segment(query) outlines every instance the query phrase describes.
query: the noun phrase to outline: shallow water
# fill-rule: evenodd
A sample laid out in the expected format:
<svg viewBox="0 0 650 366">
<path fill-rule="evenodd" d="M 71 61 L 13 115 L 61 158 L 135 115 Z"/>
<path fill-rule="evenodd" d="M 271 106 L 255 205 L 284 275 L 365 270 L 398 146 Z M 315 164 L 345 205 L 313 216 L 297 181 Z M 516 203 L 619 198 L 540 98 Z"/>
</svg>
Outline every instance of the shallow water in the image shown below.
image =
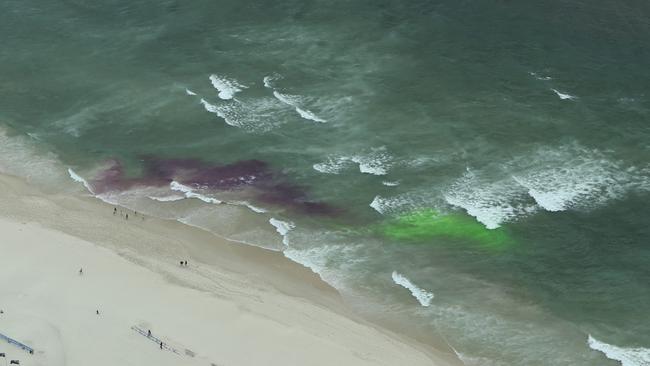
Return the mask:
<svg viewBox="0 0 650 366">
<path fill-rule="evenodd" d="M 354 306 L 374 317 L 391 316 L 420 334 L 432 334 L 447 341 L 469 365 L 615 365 L 628 348 L 640 348 L 624 365 L 649 365 L 650 325 L 648 318 L 650 248 L 647 244 L 650 190 L 649 76 L 650 7 L 644 2 L 483 2 L 285 1 L 280 4 L 256 2 L 182 1 L 8 1 L 0 3 L 0 122 L 9 135 L 2 137 L 2 168 L 64 190 L 73 183 L 68 167 L 103 199 L 201 227 L 242 242 L 284 251 L 286 256 L 311 267 L 339 289 Z M 428 307 L 412 295 L 433 293 Z"/>
</svg>

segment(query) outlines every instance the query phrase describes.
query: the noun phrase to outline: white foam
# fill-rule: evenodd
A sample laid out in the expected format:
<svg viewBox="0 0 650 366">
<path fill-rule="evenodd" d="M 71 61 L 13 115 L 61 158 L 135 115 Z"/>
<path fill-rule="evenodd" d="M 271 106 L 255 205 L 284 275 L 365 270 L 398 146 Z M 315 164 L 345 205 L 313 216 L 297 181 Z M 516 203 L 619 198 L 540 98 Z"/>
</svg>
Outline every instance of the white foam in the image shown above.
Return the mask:
<svg viewBox="0 0 650 366">
<path fill-rule="evenodd" d="M 186 198 L 195 198 L 207 203 L 214 204 L 219 204 L 223 203 L 220 200 L 200 194 L 196 193 L 191 187 L 184 185 L 173 180 L 170 184 L 170 189 L 174 191 L 182 192 Z"/>
<path fill-rule="evenodd" d="M 577 97 L 566 93 L 563 93 L 555 89 L 551 89 L 560 99 L 565 100 L 573 100 L 577 99 Z"/>
<path fill-rule="evenodd" d="M 218 113 L 218 107 L 215 105 L 208 102 L 204 99 L 201 99 L 200 102 L 204 107 L 206 111 L 213 113 Z"/>
<path fill-rule="evenodd" d="M 485 180 L 478 176 L 470 169 L 465 174 L 451 186 L 444 196 L 447 203 L 463 209 L 470 215 L 474 217 L 488 229 L 495 229 L 505 222 L 535 211 L 535 206 L 522 201 L 522 197 L 526 197 L 526 191 L 512 179 L 506 179 L 494 182 Z"/>
<path fill-rule="evenodd" d="M 326 161 L 312 165 L 314 169 L 322 173 L 331 174 L 338 174 L 347 166 L 350 161 L 348 158 L 339 158 L 329 157 Z"/>
<path fill-rule="evenodd" d="M 241 128 L 251 131 L 267 131 L 277 126 L 286 122 L 285 114 L 287 113 L 286 108 L 274 98 L 268 97 L 249 99 L 242 100 L 236 99 L 230 102 L 216 105 L 201 99 L 201 103 L 207 111 L 215 114 L 222 119 L 230 126 Z"/>
<path fill-rule="evenodd" d="M 182 200 L 188 198 L 183 195 L 174 195 L 170 196 L 147 196 L 149 199 L 161 202 L 170 202 Z"/>
<path fill-rule="evenodd" d="M 275 73 L 275 74 L 263 77 L 263 83 L 266 88 L 273 89 L 274 87 L 273 82 L 283 77 L 279 74 Z"/>
<path fill-rule="evenodd" d="M 39 136 L 37 134 L 33 133 L 27 133 L 28 136 L 33 139 L 39 141 L 41 140 Z"/>
<path fill-rule="evenodd" d="M 470 215 L 490 229 L 497 228 L 502 224 L 536 212 L 541 209 L 551 212 L 563 211 L 571 209 L 587 209 L 600 206 L 612 200 L 619 199 L 632 190 L 650 190 L 650 179 L 644 170 L 613 160 L 598 150 L 588 149 L 575 143 L 567 145 L 543 147 L 505 162 L 488 166 L 479 171 L 468 171 L 443 194 L 448 204 L 464 209 Z"/>
<path fill-rule="evenodd" d="M 367 155 L 359 155 L 351 157 L 350 160 L 358 164 L 361 173 L 376 175 L 387 175 L 390 164 L 390 156 L 386 153 L 384 149 L 378 149 Z"/>
<path fill-rule="evenodd" d="M 288 237 L 288 233 L 295 228 L 295 224 L 291 222 L 282 221 L 274 218 L 270 218 L 269 223 L 276 228 L 276 230 L 283 238 L 282 242 L 286 246 L 290 245 L 289 244 Z"/>
<path fill-rule="evenodd" d="M 547 81 L 553 79 L 549 76 L 542 76 L 534 72 L 530 72 L 529 74 L 534 77 L 534 78 L 538 80 Z"/>
<path fill-rule="evenodd" d="M 386 208 L 387 204 L 388 201 L 379 196 L 375 196 L 374 200 L 368 205 L 376 211 L 381 214 L 383 214 L 386 212 Z"/>
<path fill-rule="evenodd" d="M 323 123 L 327 122 L 327 121 L 319 117 L 312 112 L 310 111 L 296 106 L 295 109 L 296 111 L 302 118 L 310 120 L 317 122 Z"/>
<path fill-rule="evenodd" d="M 464 366 L 500 366 L 503 364 L 498 363 L 498 361 L 491 360 L 483 357 L 470 356 L 466 354 L 459 352 L 455 349 L 451 347 L 454 352 L 460 361 L 462 362 Z"/>
<path fill-rule="evenodd" d="M 236 117 L 231 113 L 227 113 L 232 109 L 228 106 L 223 106 L 219 107 L 216 105 L 209 103 L 203 99 L 201 99 L 201 103 L 203 104 L 205 109 L 209 112 L 217 114 L 221 118 L 229 125 L 235 127 L 240 127 L 240 124 Z"/>
<path fill-rule="evenodd" d="M 302 118 L 313 121 L 323 123 L 327 122 L 326 120 L 319 117 L 312 112 L 308 110 L 301 106 L 303 97 L 292 95 L 287 94 L 283 94 L 275 90 L 274 89 L 273 95 L 280 101 L 294 108 L 295 110 Z"/>
<path fill-rule="evenodd" d="M 299 249 L 288 247 L 283 251 L 285 257 L 308 268 L 313 272 L 319 275 L 320 278 L 340 291 L 344 287 L 342 282 L 339 278 L 340 273 L 329 269 L 328 264 L 330 263 L 329 258 L 334 255 L 338 254 L 342 250 L 337 246 L 323 245 L 310 248 Z"/>
<path fill-rule="evenodd" d="M 650 366 L 650 349 L 646 348 L 627 348 L 614 346 L 597 340 L 590 335 L 588 337 L 588 344 L 590 348 L 602 352 L 608 359 L 619 361 L 622 366 Z"/>
<path fill-rule="evenodd" d="M 538 150 L 529 160 L 534 161 L 533 167 L 513 177 L 516 182 L 527 189 L 529 194 L 541 208 L 551 212 L 562 211 L 573 208 L 583 208 L 594 207 L 623 196 L 629 190 L 637 186 L 642 186 L 648 182 L 643 173 L 639 174 L 634 168 L 625 168 L 618 163 L 609 159 L 603 154 L 596 150 L 590 150 L 574 144 L 553 149 L 547 148 Z"/>
<path fill-rule="evenodd" d="M 551 181 L 557 178 L 548 176 L 541 179 L 536 179 L 533 177 L 524 178 L 514 177 L 517 182 L 528 189 L 528 193 L 540 207 L 547 211 L 552 212 L 564 211 L 579 203 L 582 199 L 589 199 L 590 195 L 597 187 L 586 181 L 574 181 L 572 182 L 566 181 L 554 186 Z M 548 183 L 545 187 L 544 182 Z"/>
<path fill-rule="evenodd" d="M 68 168 L 68 173 L 70 177 L 71 178 L 75 181 L 83 184 L 84 186 L 89 192 L 94 194 L 92 187 L 85 179 L 80 176 L 70 168 Z"/>
<path fill-rule="evenodd" d="M 233 99 L 234 95 L 247 87 L 241 84 L 234 79 L 230 79 L 214 74 L 212 74 L 209 78 L 214 88 L 219 91 L 218 96 L 220 99 L 227 100 Z"/>
<path fill-rule="evenodd" d="M 379 148 L 374 148 L 368 153 L 363 153 L 351 156 L 328 157 L 326 161 L 313 165 L 314 169 L 320 172 L 330 174 L 338 174 L 352 163 L 357 164 L 361 173 L 376 175 L 386 175 L 392 164 L 392 158 L 386 151 L 385 147 L 381 147 Z"/>
<path fill-rule="evenodd" d="M 358 255 L 359 246 L 352 243 L 348 243 L 344 245 L 330 244 L 321 244 L 313 246 L 314 243 L 319 243 L 330 242 L 328 233 L 318 232 L 310 232 L 304 237 L 298 237 L 296 242 L 303 243 L 309 241 L 313 242 L 310 247 L 295 247 L 297 246 L 286 247 L 283 251 L 285 257 L 308 268 L 318 275 L 323 280 L 341 292 L 347 292 L 348 283 L 346 273 L 354 273 L 354 267 L 361 265 L 367 260 Z"/>
<path fill-rule="evenodd" d="M 383 185 L 391 187 L 397 186 L 401 183 L 398 181 L 382 181 L 382 183 Z"/>
<path fill-rule="evenodd" d="M 185 90 L 186 94 L 191 96 L 195 96 L 198 95 L 194 92 L 186 88 Z"/>
<path fill-rule="evenodd" d="M 434 294 L 419 287 L 414 284 L 407 278 L 403 275 L 394 271 L 392 273 L 392 278 L 395 283 L 409 290 L 413 296 L 417 299 L 420 304 L 425 307 L 429 307 L 434 297 Z"/>
<path fill-rule="evenodd" d="M 433 202 L 433 197 L 424 193 L 418 193 L 413 192 L 385 198 L 387 197 L 376 196 L 369 205 L 369 206 L 382 215 L 388 215 L 397 214 L 410 211 L 422 207 L 431 207 L 435 205 Z"/>
<path fill-rule="evenodd" d="M 251 210 L 257 213 L 266 213 L 267 211 L 266 209 L 259 207 L 253 205 L 247 202 L 240 203 L 247 207 Z"/>
</svg>

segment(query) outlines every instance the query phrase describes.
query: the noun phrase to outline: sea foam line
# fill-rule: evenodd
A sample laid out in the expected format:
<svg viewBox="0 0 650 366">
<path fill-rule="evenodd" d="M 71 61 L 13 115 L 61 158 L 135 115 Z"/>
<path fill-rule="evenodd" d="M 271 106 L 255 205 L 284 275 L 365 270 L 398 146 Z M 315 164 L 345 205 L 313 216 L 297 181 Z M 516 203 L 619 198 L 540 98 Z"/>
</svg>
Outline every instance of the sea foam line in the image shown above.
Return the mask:
<svg viewBox="0 0 650 366">
<path fill-rule="evenodd" d="M 85 179 L 80 176 L 70 168 L 68 168 L 68 172 L 71 178 L 75 181 L 83 184 L 86 189 L 92 194 L 94 194 L 93 190 L 91 186 Z"/>
<path fill-rule="evenodd" d="M 282 221 L 274 218 L 270 218 L 269 223 L 276 228 L 276 230 L 283 238 L 282 242 L 286 246 L 290 245 L 289 244 L 288 237 L 288 233 L 295 228 L 295 224 L 291 222 Z"/>
<path fill-rule="evenodd" d="M 419 287 L 414 284 L 407 278 L 403 275 L 393 270 L 392 274 L 392 278 L 395 284 L 399 285 L 409 290 L 413 296 L 417 299 L 420 304 L 425 307 L 429 307 L 434 297 L 434 294 Z"/>
<path fill-rule="evenodd" d="M 185 195 L 175 195 L 173 196 L 147 196 L 149 199 L 161 202 L 171 202 L 186 199 Z"/>
<path fill-rule="evenodd" d="M 521 197 L 526 197 L 526 190 L 511 179 L 493 181 L 484 179 L 481 174 L 476 174 L 473 170 L 467 169 L 466 173 L 459 179 L 444 193 L 443 197 L 448 204 L 464 209 L 468 214 L 484 225 L 488 229 L 497 229 L 502 223 L 513 220 L 521 216 L 533 213 L 538 207 L 525 201 L 521 202 Z"/>
<path fill-rule="evenodd" d="M 281 74 L 275 74 L 263 77 L 263 84 L 266 88 L 271 89 L 275 88 L 274 87 L 273 83 L 274 81 L 282 78 Z"/>
<path fill-rule="evenodd" d="M 227 100 L 233 99 L 234 95 L 238 92 L 243 91 L 241 90 L 248 87 L 241 84 L 233 79 L 229 79 L 215 74 L 211 74 L 209 78 L 214 88 L 219 91 L 218 96 L 220 99 Z"/>
<path fill-rule="evenodd" d="M 300 107 L 300 103 L 301 97 L 292 95 L 284 94 L 280 93 L 273 89 L 273 95 L 280 101 L 294 108 L 295 110 L 302 118 L 322 123 L 326 123 L 327 121 L 319 117 L 312 112 L 306 109 Z"/>
<path fill-rule="evenodd" d="M 530 72 L 529 74 L 534 77 L 534 78 L 538 80 L 547 81 L 552 79 L 552 77 L 548 76 L 542 76 L 534 72 Z"/>
<path fill-rule="evenodd" d="M 303 98 L 299 96 L 284 94 L 277 91 L 273 83 L 274 81 L 282 78 L 281 74 L 272 74 L 274 75 L 265 76 L 263 79 L 263 83 L 266 88 L 271 89 L 273 94 L 276 99 L 285 104 L 294 108 L 295 111 L 304 119 L 311 120 L 317 122 L 324 123 L 328 122 L 326 120 L 321 118 L 312 112 L 306 109 L 301 107 L 301 102 Z"/>
<path fill-rule="evenodd" d="M 650 349 L 646 348 L 626 348 L 614 346 L 597 340 L 590 335 L 588 337 L 588 346 L 592 349 L 603 353 L 607 358 L 618 361 L 620 362 L 622 366 L 650 366 Z"/>
<path fill-rule="evenodd" d="M 200 102 L 204 107 L 206 111 L 211 112 L 209 113 L 214 113 L 221 118 L 229 125 L 235 127 L 240 127 L 240 126 L 237 122 L 232 120 L 227 113 L 224 112 L 224 109 L 217 106 L 208 102 L 204 99 L 201 99 Z"/>
<path fill-rule="evenodd" d="M 170 184 L 170 189 L 174 191 L 182 192 L 187 198 L 195 198 L 207 203 L 216 204 L 221 204 L 222 202 L 220 200 L 202 195 L 194 192 L 194 191 L 191 187 L 187 186 L 173 180 Z"/>
<path fill-rule="evenodd" d="M 559 91 L 556 89 L 551 89 L 560 99 L 565 100 L 573 100 L 577 99 L 577 97 L 566 93 L 563 93 Z"/>
<path fill-rule="evenodd" d="M 328 157 L 326 161 L 312 165 L 314 169 L 322 173 L 331 174 L 338 174 L 345 168 L 353 163 L 357 164 L 361 173 L 376 175 L 380 176 L 388 174 L 388 171 L 393 164 L 393 157 L 387 152 L 385 147 L 371 149 L 371 151 L 367 153 L 362 153 L 350 156 Z M 389 183 L 385 185 L 391 185 Z"/>
</svg>

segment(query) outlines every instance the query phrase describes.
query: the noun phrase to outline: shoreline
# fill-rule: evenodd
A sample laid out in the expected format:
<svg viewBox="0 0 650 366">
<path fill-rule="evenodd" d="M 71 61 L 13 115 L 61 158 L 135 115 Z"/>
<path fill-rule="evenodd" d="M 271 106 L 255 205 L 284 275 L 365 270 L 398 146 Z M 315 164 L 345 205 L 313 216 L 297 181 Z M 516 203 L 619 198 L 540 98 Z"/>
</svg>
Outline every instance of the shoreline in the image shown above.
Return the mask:
<svg viewBox="0 0 650 366">
<path fill-rule="evenodd" d="M 141 301 L 162 301 L 168 293 L 180 291 L 198 300 L 181 305 L 176 310 L 186 315 L 191 310 L 193 326 L 198 329 L 211 322 L 222 324 L 231 321 L 217 311 L 207 311 L 197 303 L 210 303 L 215 308 L 237 309 L 236 314 L 265 320 L 251 327 L 257 333 L 267 333 L 282 338 L 292 333 L 291 342 L 314 348 L 310 351 L 296 350 L 282 352 L 275 349 L 289 346 L 272 338 L 266 355 L 256 354 L 262 361 L 271 356 L 284 364 L 380 364 L 439 365 L 460 364 L 452 355 L 366 320 L 355 314 L 344 304 L 338 292 L 309 269 L 284 257 L 282 253 L 228 241 L 206 231 L 177 222 L 139 214 L 127 220 L 112 213 L 113 206 L 93 197 L 64 194 L 47 195 L 20 178 L 0 174 L 0 224 L 12 239 L 31 243 L 23 247 L 0 242 L 4 252 L 26 257 L 25 249 L 49 251 L 48 244 L 22 238 L 32 232 L 47 237 L 60 237 L 61 246 L 55 254 L 54 263 L 65 262 L 81 247 L 93 253 L 100 263 L 109 261 L 117 266 L 129 267 L 126 271 L 145 272 L 160 289 L 161 299 L 148 298 Z M 253 358 L 246 351 L 247 336 L 236 343 L 241 347 L 242 359 L 232 354 L 228 360 L 215 363 L 220 365 L 251 364 Z M 187 334 L 181 344 L 199 344 L 207 341 Z M 4 276 L 22 276 L 30 265 L 26 266 Z M 234 335 L 242 330 L 237 322 L 230 322 L 230 330 Z M 220 353 L 195 352 L 215 360 Z M 188 364 L 197 364 L 198 358 L 187 356 Z M 179 260 L 189 260 L 188 268 L 179 266 Z M 104 286 L 114 286 L 116 280 L 106 279 Z M 229 334 L 214 334 L 215 341 Z M 73 279 L 60 280 L 65 287 Z M 50 270 L 60 275 L 58 266 Z M 29 228 L 27 233 L 21 231 L 21 226 Z M 106 358 L 107 365 L 117 361 Z M 140 358 L 141 363 L 154 360 Z M 4 297 L 3 304 L 13 301 Z M 27 344 L 38 350 L 38 344 Z M 42 279 L 33 279 L 42 286 Z M 3 314 L 3 323 L 10 316 Z M 26 297 L 34 295 L 25 290 Z M 168 310 L 164 304 L 159 311 Z M 34 310 L 39 318 L 45 316 Z M 131 331 L 129 338 L 137 336 Z M 156 360 L 164 365 L 166 360 Z"/>
</svg>

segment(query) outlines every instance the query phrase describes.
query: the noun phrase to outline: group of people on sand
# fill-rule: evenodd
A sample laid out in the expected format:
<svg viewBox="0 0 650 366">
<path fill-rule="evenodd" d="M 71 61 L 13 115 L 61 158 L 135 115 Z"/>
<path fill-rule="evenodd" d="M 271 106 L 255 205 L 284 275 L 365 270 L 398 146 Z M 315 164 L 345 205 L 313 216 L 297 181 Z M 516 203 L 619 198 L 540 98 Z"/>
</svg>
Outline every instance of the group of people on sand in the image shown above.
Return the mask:
<svg viewBox="0 0 650 366">
<path fill-rule="evenodd" d="M 187 260 L 183 261 L 180 261 L 180 266 L 184 267 L 183 266 L 187 267 L 188 265 L 188 264 Z"/>
<path fill-rule="evenodd" d="M 119 214 L 128 221 L 129 219 L 129 214 L 120 209 Z M 114 207 L 113 214 L 115 216 L 116 216 L 118 212 L 117 207 Z M 138 215 L 137 211 L 133 211 L 133 215 L 137 217 Z M 142 215 L 141 214 L 142 220 L 144 220 L 144 216 Z"/>
</svg>

